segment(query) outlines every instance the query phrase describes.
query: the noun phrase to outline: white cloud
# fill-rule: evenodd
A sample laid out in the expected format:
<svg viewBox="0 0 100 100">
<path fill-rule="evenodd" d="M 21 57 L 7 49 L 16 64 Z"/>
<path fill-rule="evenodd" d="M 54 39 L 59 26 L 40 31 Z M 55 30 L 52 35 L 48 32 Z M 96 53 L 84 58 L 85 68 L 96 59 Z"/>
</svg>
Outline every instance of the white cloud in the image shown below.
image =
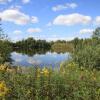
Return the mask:
<svg viewBox="0 0 100 100">
<path fill-rule="evenodd" d="M 64 37 L 49 37 L 45 39 L 48 41 L 53 41 L 62 40 L 69 41 L 74 39 L 76 37 L 66 37 L 68 38 Z"/>
<path fill-rule="evenodd" d="M 91 33 L 89 34 L 93 33 L 94 30 L 92 29 L 82 29 L 82 31 L 81 29 L 79 33 L 82 34 L 84 34 Z"/>
<path fill-rule="evenodd" d="M 0 13 L 0 18 L 4 21 L 12 22 L 16 24 L 23 25 L 27 24 L 27 23 L 31 22 L 31 17 L 29 15 L 25 14 L 24 13 L 19 11 L 19 9 L 10 9 L 12 8 L 5 10 L 1 12 Z M 36 22 L 36 20 L 37 22 L 36 17 L 33 18 L 35 18 L 34 22 Z"/>
<path fill-rule="evenodd" d="M 24 24 L 28 23 L 30 19 L 28 15 L 26 15 L 18 10 L 19 9 L 8 9 L 0 13 L 0 16 L 2 20 L 12 22 L 16 24 Z"/>
<path fill-rule="evenodd" d="M 15 30 L 13 33 L 16 35 L 18 35 L 22 33 L 22 31 L 20 30 Z"/>
<path fill-rule="evenodd" d="M 13 1 L 15 0 L 0 0 L 0 4 L 5 4 L 9 2 Z M 21 0 L 23 4 L 26 4 L 30 2 L 30 0 Z"/>
<path fill-rule="evenodd" d="M 27 62 L 31 64 L 37 64 L 35 65 L 40 64 L 41 64 L 41 60 L 34 59 L 30 57 L 30 58 L 27 59 Z"/>
<path fill-rule="evenodd" d="M 7 2 L 11 2 L 13 0 L 0 0 L 0 4 L 6 4 Z"/>
<path fill-rule="evenodd" d="M 91 22 L 92 20 L 93 19 L 89 16 L 87 16 L 77 13 L 72 13 L 74 14 L 64 15 L 60 15 L 55 18 L 53 22 L 54 25 L 69 25 L 82 24 L 87 24 Z"/>
<path fill-rule="evenodd" d="M 0 4 L 5 3 L 8 1 L 6 0 L 0 0 Z"/>
<path fill-rule="evenodd" d="M 77 7 L 77 4 L 75 3 L 67 3 L 63 5 L 59 5 L 52 7 L 53 12 L 54 11 L 57 11 L 64 10 L 68 8 L 72 8 L 73 9 Z"/>
<path fill-rule="evenodd" d="M 100 16 L 97 16 L 95 19 L 95 23 L 100 25 Z"/>
<path fill-rule="evenodd" d="M 33 16 L 32 15 L 31 22 L 34 23 L 38 23 L 39 21 L 37 17 Z"/>
<path fill-rule="evenodd" d="M 23 0 L 21 1 L 25 4 L 30 2 L 30 0 Z"/>
<path fill-rule="evenodd" d="M 29 33 L 39 33 L 43 31 L 39 28 L 30 28 L 26 31 Z"/>
</svg>

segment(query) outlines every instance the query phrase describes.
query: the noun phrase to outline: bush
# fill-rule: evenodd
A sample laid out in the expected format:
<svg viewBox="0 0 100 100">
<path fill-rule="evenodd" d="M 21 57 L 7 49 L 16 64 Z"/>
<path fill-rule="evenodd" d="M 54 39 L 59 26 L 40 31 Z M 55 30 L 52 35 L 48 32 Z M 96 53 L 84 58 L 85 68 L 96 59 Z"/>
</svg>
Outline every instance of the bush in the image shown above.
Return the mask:
<svg viewBox="0 0 100 100">
<path fill-rule="evenodd" d="M 0 64 L 4 63 L 5 62 L 10 60 L 11 47 L 9 43 L 9 41 L 4 40 L 0 40 Z"/>
<path fill-rule="evenodd" d="M 91 67 L 91 68 L 95 67 L 96 68 L 100 68 L 100 45 L 96 45 L 98 46 L 93 47 L 95 46 L 86 46 L 82 49 L 77 51 L 77 52 L 74 53 L 73 58 L 75 62 L 79 64 L 80 68 L 82 66 L 87 67 Z"/>
</svg>

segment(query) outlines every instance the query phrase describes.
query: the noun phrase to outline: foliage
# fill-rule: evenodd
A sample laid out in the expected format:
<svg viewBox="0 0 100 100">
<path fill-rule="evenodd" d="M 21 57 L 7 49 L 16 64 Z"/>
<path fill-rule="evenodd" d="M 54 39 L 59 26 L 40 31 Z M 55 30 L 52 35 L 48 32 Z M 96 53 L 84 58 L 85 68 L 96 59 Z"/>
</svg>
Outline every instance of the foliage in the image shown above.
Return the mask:
<svg viewBox="0 0 100 100">
<path fill-rule="evenodd" d="M 11 49 L 10 42 L 8 40 L 7 35 L 3 34 L 3 31 L 1 27 L 0 28 L 0 64 L 10 60 L 10 55 Z"/>
<path fill-rule="evenodd" d="M 56 41 L 56 43 L 55 41 L 51 47 L 51 50 L 57 52 L 58 53 L 62 53 L 71 52 L 73 49 L 73 45 L 72 44 L 65 41 Z"/>
<path fill-rule="evenodd" d="M 90 69 L 94 67 L 100 69 L 100 27 L 95 30 L 91 39 L 80 39 L 76 38 L 73 40 L 68 42 L 59 40 L 55 42 L 48 42 L 44 40 L 36 40 L 32 38 L 29 38 L 25 40 L 19 41 L 15 43 L 12 43 L 5 39 L 5 35 L 2 34 L 2 28 L 0 28 L 0 63 L 3 63 L 9 59 L 11 51 L 11 48 L 20 52 L 26 53 L 30 55 L 34 55 L 37 52 L 41 53 L 39 49 L 45 50 L 45 52 L 41 52 L 44 53 L 48 50 L 52 49 L 52 51 L 55 51 L 59 53 L 63 51 L 62 50 L 63 48 L 64 52 L 70 51 L 74 51 L 72 53 L 72 61 L 67 62 L 61 64 L 59 69 L 53 69 L 44 67 L 43 69 L 35 67 L 31 68 L 30 67 L 26 68 L 22 67 L 13 67 L 5 65 L 0 65 L 0 100 L 100 100 L 100 71 L 96 69 Z"/>
<path fill-rule="evenodd" d="M 6 67 L 4 65 L 1 65 L 3 70 L 1 70 L 0 71 L 0 80 L 4 82 L 6 84 L 6 88 L 10 89 L 9 90 L 9 91 L 5 96 L 1 97 L 1 99 L 3 98 L 7 100 L 46 100 L 99 100 L 100 98 L 100 77 L 100 71 L 88 69 L 86 69 L 83 67 L 80 68 L 76 66 L 78 65 L 73 62 L 65 64 L 61 64 L 60 68 L 59 70 L 55 69 L 45 68 L 41 69 L 42 68 L 27 68 L 19 67 L 15 69 L 14 68 Z M 13 71 L 11 71 L 7 70 L 9 69 Z M 4 70 L 3 67 L 3 66 L 4 66 Z"/>
<path fill-rule="evenodd" d="M 0 63 L 3 63 L 10 60 L 11 47 L 8 42 L 9 41 L 4 41 L 0 40 Z"/>
<path fill-rule="evenodd" d="M 94 67 L 100 69 L 100 37 L 99 39 L 100 32 L 100 28 L 98 28 L 94 31 L 93 36 L 93 38 L 87 39 L 83 39 L 85 40 L 81 39 L 75 38 L 72 42 L 74 46 L 72 47 L 74 47 L 72 57 L 75 62 L 81 67 L 82 66 L 86 67 L 90 67 L 93 68 Z"/>
<path fill-rule="evenodd" d="M 4 81 L 1 81 L 0 84 L 0 97 L 4 97 L 8 92 L 9 91 Z"/>
<path fill-rule="evenodd" d="M 45 49 L 50 49 L 51 47 L 50 43 L 46 42 L 48 41 L 42 40 L 36 40 L 31 37 L 25 40 L 19 41 L 15 43 L 12 43 L 13 48 L 15 48 L 15 50 L 18 49 L 24 50 L 22 49 L 27 50 L 29 50 L 36 49 L 36 50 L 41 48 L 42 50 L 42 48 Z"/>
<path fill-rule="evenodd" d="M 81 67 L 82 66 L 87 67 L 91 67 L 91 68 L 95 67 L 96 68 L 100 68 L 100 45 L 98 45 L 94 47 L 90 46 L 86 46 L 82 49 L 74 53 L 73 58 L 79 65 Z"/>
<path fill-rule="evenodd" d="M 92 37 L 95 38 L 100 38 L 100 27 L 96 28 L 96 29 L 93 33 Z"/>
</svg>

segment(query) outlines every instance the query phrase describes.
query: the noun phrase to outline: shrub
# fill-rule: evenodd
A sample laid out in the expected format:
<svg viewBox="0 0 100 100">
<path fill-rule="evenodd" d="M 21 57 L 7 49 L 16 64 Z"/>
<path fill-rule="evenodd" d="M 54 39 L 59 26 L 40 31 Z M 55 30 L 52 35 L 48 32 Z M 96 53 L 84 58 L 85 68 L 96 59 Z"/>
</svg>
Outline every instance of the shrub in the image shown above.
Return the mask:
<svg viewBox="0 0 100 100">
<path fill-rule="evenodd" d="M 94 68 L 92 67 L 99 68 L 100 68 L 100 45 L 96 45 L 98 46 L 93 47 L 95 46 L 85 46 L 83 49 L 79 50 L 73 54 L 73 58 L 75 62 L 79 64 L 79 66 L 89 67 Z"/>
<path fill-rule="evenodd" d="M 5 62 L 10 60 L 11 47 L 9 44 L 9 42 L 5 40 L 0 40 L 0 64 L 4 63 Z"/>
</svg>

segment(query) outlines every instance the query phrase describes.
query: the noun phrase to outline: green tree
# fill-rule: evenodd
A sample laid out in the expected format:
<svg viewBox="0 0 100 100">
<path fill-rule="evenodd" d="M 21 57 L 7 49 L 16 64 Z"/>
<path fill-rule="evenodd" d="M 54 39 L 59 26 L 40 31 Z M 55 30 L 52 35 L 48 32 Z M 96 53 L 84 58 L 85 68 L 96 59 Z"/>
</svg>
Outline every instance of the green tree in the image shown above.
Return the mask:
<svg viewBox="0 0 100 100">
<path fill-rule="evenodd" d="M 92 37 L 95 38 L 100 38 L 100 27 L 96 28 L 96 29 L 93 33 Z"/>
<path fill-rule="evenodd" d="M 11 50 L 10 42 L 8 40 L 7 35 L 3 34 L 3 30 L 1 26 L 1 23 L 0 26 L 0 63 L 3 63 L 10 60 L 10 56 Z"/>
<path fill-rule="evenodd" d="M 74 54 L 73 58 L 76 63 L 80 65 L 79 66 L 87 67 L 94 68 L 92 67 L 99 68 L 100 66 L 100 45 L 94 46 L 96 47 L 92 46 L 87 46 L 89 45 L 85 46 L 84 47 L 84 48 L 74 53 Z"/>
</svg>

